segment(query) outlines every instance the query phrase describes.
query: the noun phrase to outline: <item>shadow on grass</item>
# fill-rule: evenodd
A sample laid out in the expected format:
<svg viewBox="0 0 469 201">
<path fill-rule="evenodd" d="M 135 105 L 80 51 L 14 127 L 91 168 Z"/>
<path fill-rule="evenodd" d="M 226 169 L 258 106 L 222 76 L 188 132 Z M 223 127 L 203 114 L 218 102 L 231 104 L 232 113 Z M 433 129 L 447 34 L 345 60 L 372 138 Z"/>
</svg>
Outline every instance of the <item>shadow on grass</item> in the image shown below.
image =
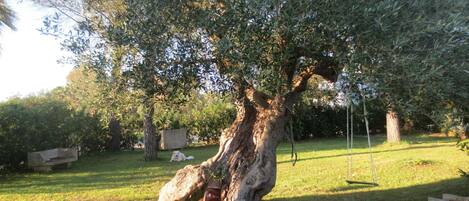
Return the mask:
<svg viewBox="0 0 469 201">
<path fill-rule="evenodd" d="M 335 188 L 329 190 L 333 192 L 338 192 L 354 190 L 365 189 L 371 189 L 376 188 L 376 186 L 364 185 L 358 184 L 354 184 L 356 185 L 348 185 Z"/>
<path fill-rule="evenodd" d="M 469 196 L 469 180 L 462 178 L 455 178 L 432 183 L 399 188 L 384 190 L 372 190 L 376 187 L 370 188 L 370 191 L 360 192 L 345 192 L 351 190 L 363 190 L 364 186 L 351 186 L 332 190 L 334 194 L 320 195 L 309 195 L 286 198 L 279 198 L 271 199 L 271 201 L 337 201 L 341 200 L 354 201 L 386 201 L 390 200 L 395 201 L 400 201 L 427 200 L 427 197 L 441 197 L 443 193 L 455 194 L 463 196 Z"/>
<path fill-rule="evenodd" d="M 346 137 L 344 136 L 342 137 L 319 138 L 301 141 L 296 141 L 296 148 L 298 152 L 320 151 L 333 150 L 337 150 L 346 149 Z M 422 135 L 402 135 L 402 144 L 415 145 L 419 144 L 432 143 L 445 143 L 456 142 L 456 139 L 451 137 L 438 136 Z M 368 144 L 366 136 L 360 135 L 354 137 L 354 148 L 360 149 L 367 148 Z M 386 135 L 372 135 L 371 138 L 372 146 L 374 147 L 380 145 L 386 144 Z M 276 153 L 281 153 L 281 154 L 290 152 L 290 142 L 285 142 L 287 143 L 282 143 Z"/>
<path fill-rule="evenodd" d="M 455 145 L 433 145 L 431 146 L 415 146 L 397 149 L 393 149 L 377 151 L 372 151 L 371 153 L 375 154 L 380 153 L 393 152 L 409 150 L 422 149 L 434 148 L 439 147 L 451 147 Z M 312 160 L 329 158 L 340 157 L 349 156 L 348 152 L 343 154 L 330 155 L 314 157 L 305 158 L 301 158 L 297 160 L 297 162 L 304 161 Z M 355 152 L 351 154 L 352 156 L 359 155 L 369 154 L 369 152 Z M 289 160 L 285 160 L 287 161 L 281 161 L 276 164 L 289 163 L 292 162 Z"/>
</svg>

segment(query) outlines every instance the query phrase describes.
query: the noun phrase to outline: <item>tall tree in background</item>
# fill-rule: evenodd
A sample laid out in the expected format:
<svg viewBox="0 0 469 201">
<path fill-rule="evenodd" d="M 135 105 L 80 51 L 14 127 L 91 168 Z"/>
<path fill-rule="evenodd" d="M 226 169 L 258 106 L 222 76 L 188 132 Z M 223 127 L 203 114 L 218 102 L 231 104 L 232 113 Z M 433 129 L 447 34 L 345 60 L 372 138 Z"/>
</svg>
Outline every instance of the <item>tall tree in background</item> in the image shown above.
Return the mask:
<svg viewBox="0 0 469 201">
<path fill-rule="evenodd" d="M 82 65 L 71 71 L 67 78 L 67 84 L 61 95 L 63 100 L 65 100 L 75 111 L 83 111 L 90 115 L 99 117 L 108 129 L 110 138 L 108 148 L 115 151 L 120 150 L 122 134 L 120 122 L 126 118 L 126 116 L 132 108 L 139 107 L 130 98 L 133 94 L 119 86 L 113 79 L 119 78 L 116 75 L 105 78 L 100 77 L 94 69 Z"/>
<path fill-rule="evenodd" d="M 78 0 L 74 1 L 64 1 L 60 0 L 46 1 L 36 0 L 41 5 L 57 9 L 57 14 L 44 18 L 44 24 L 43 33 L 50 34 L 59 37 L 63 40 L 62 44 L 65 49 L 71 52 L 74 56 L 66 61 L 71 62 L 77 66 L 78 70 L 69 77 L 78 76 L 83 76 L 91 79 L 79 80 L 70 80 L 68 91 L 70 96 L 68 99 L 79 99 L 74 102 L 79 102 L 84 103 L 86 108 L 81 108 L 88 110 L 94 114 L 98 113 L 106 123 L 111 137 L 109 144 L 111 150 L 120 150 L 122 134 L 120 122 L 125 118 L 124 115 L 132 104 L 128 96 L 137 94 L 129 91 L 122 74 L 121 70 L 124 66 L 124 59 L 126 48 L 109 42 L 108 38 L 104 37 L 95 37 L 94 32 L 101 33 L 105 31 L 99 20 L 105 13 L 98 13 L 92 6 L 102 6 L 100 1 L 95 1 L 89 4 L 85 1 Z M 72 31 L 67 30 L 63 30 L 61 22 L 65 20 L 74 22 L 75 26 Z M 117 2 L 111 6 L 107 3 L 108 9 L 120 12 L 119 5 Z M 84 86 L 92 84 L 94 90 L 83 88 Z M 72 106 L 74 101 L 71 100 Z M 62 19 L 65 15 L 66 19 Z M 96 82 L 93 84 L 88 82 Z"/>
<path fill-rule="evenodd" d="M 200 39 L 189 39 L 201 36 L 190 33 L 177 32 L 172 23 L 177 19 L 165 12 L 154 12 L 157 7 L 168 12 L 177 11 L 180 7 L 171 8 L 178 3 L 174 2 L 126 1 L 84 1 L 80 3 L 56 0 L 58 1 L 49 1 L 50 6 L 57 8 L 62 14 L 76 21 L 78 25 L 71 35 L 63 34 L 69 37 L 64 42 L 64 46 L 75 55 L 74 59 L 78 62 L 86 61 L 89 65 L 105 75 L 110 75 L 121 74 L 125 84 L 129 89 L 141 92 L 140 99 L 145 108 L 143 125 L 144 129 L 145 153 L 145 160 L 153 160 L 157 158 L 157 138 L 153 119 L 155 103 L 161 103 L 178 102 L 184 95 L 190 93 L 191 89 L 201 87 L 201 78 L 205 64 L 192 62 L 197 57 L 203 57 L 206 53 L 206 48 L 194 48 L 203 43 Z M 59 17 L 45 19 L 46 31 L 58 32 L 54 25 L 60 22 Z M 120 54 L 117 66 L 115 55 L 119 55 Z"/>
<path fill-rule="evenodd" d="M 176 102 L 183 96 L 190 93 L 190 89 L 200 87 L 200 79 L 203 74 L 204 64 L 195 62 L 204 55 L 205 48 L 195 48 L 196 46 L 201 47 L 201 41 L 193 38 L 200 37 L 191 33 L 177 32 L 174 27 L 174 22 L 184 17 L 168 15 L 167 12 L 178 12 L 177 2 L 167 1 L 154 2 L 150 1 L 125 1 L 122 11 L 118 13 L 108 7 L 116 3 L 103 2 L 93 7 L 97 12 L 98 16 L 108 12 L 109 16 L 100 19 L 112 19 L 110 23 L 102 28 L 105 32 L 98 34 L 108 38 L 109 42 L 124 46 L 131 51 L 126 56 L 127 65 L 123 70 L 133 89 L 141 90 L 143 95 L 141 98 L 145 109 L 144 118 L 145 160 L 154 160 L 157 156 L 157 138 L 153 119 L 155 103 L 165 103 Z M 155 12 L 158 8 L 161 12 Z"/>
<path fill-rule="evenodd" d="M 363 82 L 371 85 L 377 90 L 379 98 L 387 108 L 387 133 L 389 142 L 400 142 L 399 116 L 410 114 L 422 114 L 431 118 L 433 111 L 443 110 L 449 105 L 454 105 L 462 116 L 467 115 L 468 107 L 466 103 L 469 96 L 469 83 L 465 80 L 469 77 L 468 55 L 464 53 L 469 50 L 468 32 L 469 20 L 469 5 L 467 1 L 454 1 L 450 3 L 438 1 L 416 1 L 410 2 L 378 3 L 367 11 L 377 18 L 359 22 L 356 26 L 369 31 L 355 37 L 352 49 L 356 52 L 349 57 L 350 68 Z M 353 16 L 355 20 L 361 15 L 357 14 Z M 381 16 L 377 13 L 388 13 Z M 373 51 L 368 50 L 372 47 Z"/>
</svg>

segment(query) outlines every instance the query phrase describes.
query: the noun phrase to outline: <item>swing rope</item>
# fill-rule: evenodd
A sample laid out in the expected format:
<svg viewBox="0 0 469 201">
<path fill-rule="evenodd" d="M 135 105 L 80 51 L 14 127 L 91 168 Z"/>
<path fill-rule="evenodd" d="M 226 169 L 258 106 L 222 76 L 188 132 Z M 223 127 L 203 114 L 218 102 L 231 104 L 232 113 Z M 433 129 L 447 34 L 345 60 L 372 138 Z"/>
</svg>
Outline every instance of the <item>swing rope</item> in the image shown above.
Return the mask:
<svg viewBox="0 0 469 201">
<path fill-rule="evenodd" d="M 353 109 L 353 107 L 351 103 L 350 104 L 351 99 L 349 98 L 348 97 L 347 104 L 346 112 L 347 114 L 347 142 L 348 160 L 348 168 L 347 177 L 349 180 L 352 176 L 352 158 L 353 134 L 353 119 L 351 120 L 350 118 L 353 118 L 353 115 L 351 116 L 350 114 Z M 349 128 L 352 126 L 352 129 Z M 352 134 L 351 132 L 352 130 Z"/>
<path fill-rule="evenodd" d="M 353 154 L 353 140 L 354 136 L 353 121 L 353 115 L 354 111 L 353 108 L 353 104 L 350 93 L 349 91 L 347 94 L 347 139 L 348 161 L 348 165 L 347 178 L 346 182 L 349 184 L 363 184 L 367 185 L 378 186 L 376 174 L 376 169 L 372 153 L 371 140 L 369 129 L 369 124 L 367 116 L 368 114 L 366 108 L 366 100 L 364 94 L 360 93 L 362 97 L 363 103 L 363 110 L 366 130 L 368 142 L 368 146 L 369 150 L 368 149 L 371 170 L 372 182 L 368 182 L 356 181 L 351 180 L 353 176 L 352 174 L 353 160 L 352 156 Z"/>
<path fill-rule="evenodd" d="M 298 159 L 297 152 L 295 146 L 294 136 L 293 131 L 293 114 L 294 116 L 293 110 L 287 107 L 287 109 L 291 114 L 291 116 L 289 120 L 288 130 L 289 136 L 287 134 L 287 139 L 290 141 L 291 145 L 291 158 L 292 166 L 296 166 L 295 165 Z"/>
<path fill-rule="evenodd" d="M 292 166 L 296 166 L 295 165 L 297 161 L 297 153 L 294 145 L 295 145 L 294 137 L 293 132 L 293 121 L 291 118 L 289 125 L 290 138 L 291 146 L 291 154 Z"/>
<path fill-rule="evenodd" d="M 376 167 L 375 166 L 372 151 L 371 143 L 371 139 L 369 130 L 368 113 L 366 107 L 366 98 L 362 93 L 361 95 L 363 99 L 363 107 L 364 117 L 366 129 L 368 141 L 369 150 L 369 154 L 371 170 L 372 177 L 373 183 L 377 185 Z"/>
</svg>

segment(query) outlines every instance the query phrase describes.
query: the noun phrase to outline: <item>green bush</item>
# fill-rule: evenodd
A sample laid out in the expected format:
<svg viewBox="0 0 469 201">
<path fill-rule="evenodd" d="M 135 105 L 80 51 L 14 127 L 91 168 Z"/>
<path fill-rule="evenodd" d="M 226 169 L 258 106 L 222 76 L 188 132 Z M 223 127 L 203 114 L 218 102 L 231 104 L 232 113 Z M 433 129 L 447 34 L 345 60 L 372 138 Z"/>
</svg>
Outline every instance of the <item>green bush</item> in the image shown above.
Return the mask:
<svg viewBox="0 0 469 201">
<path fill-rule="evenodd" d="M 460 141 L 457 143 L 457 147 L 461 150 L 466 152 L 469 156 L 469 139 L 465 139 L 465 140 Z"/>
<path fill-rule="evenodd" d="M 189 134 L 197 137 L 199 141 L 210 143 L 217 142 L 223 130 L 228 127 L 233 121 L 235 117 L 236 113 L 234 106 L 223 99 L 216 98 L 212 99 L 211 97 L 206 97 L 202 99 L 208 102 L 199 102 L 203 107 L 197 107 L 191 110 L 189 114 L 186 117 L 184 123 L 188 129 Z"/>
<path fill-rule="evenodd" d="M 89 151 L 103 149 L 105 140 L 102 137 L 102 130 L 98 119 L 87 116 L 83 113 L 78 112 L 74 112 L 63 102 L 52 99 L 46 96 L 39 96 L 22 99 L 16 98 L 0 104 L 0 164 L 10 168 L 19 168 L 26 160 L 27 152 L 37 151 L 59 147 L 71 147 L 80 145 L 83 150 Z"/>
</svg>

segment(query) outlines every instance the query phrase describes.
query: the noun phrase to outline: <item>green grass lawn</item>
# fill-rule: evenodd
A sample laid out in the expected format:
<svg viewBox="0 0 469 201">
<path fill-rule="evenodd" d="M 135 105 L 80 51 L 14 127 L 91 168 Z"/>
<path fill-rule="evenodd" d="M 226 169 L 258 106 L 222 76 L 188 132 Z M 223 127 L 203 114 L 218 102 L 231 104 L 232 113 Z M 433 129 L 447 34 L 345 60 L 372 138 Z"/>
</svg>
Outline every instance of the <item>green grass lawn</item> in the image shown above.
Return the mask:
<svg viewBox="0 0 469 201">
<path fill-rule="evenodd" d="M 406 136 L 403 144 L 391 146 L 383 143 L 384 137 L 374 137 L 373 142 L 373 148 L 379 183 L 379 187 L 371 187 L 360 185 L 347 185 L 345 182 L 347 171 L 346 143 L 344 138 L 320 139 L 296 143 L 299 160 L 295 166 L 291 165 L 289 144 L 281 144 L 278 148 L 278 176 L 276 187 L 264 200 L 355 200 L 359 201 L 366 200 L 374 201 L 379 200 L 426 200 L 427 196 L 441 197 L 442 192 L 469 196 L 469 180 L 458 176 L 458 168 L 469 170 L 469 156 L 455 147 L 455 140 L 450 138 L 421 136 Z M 0 179 L 0 200 L 27 201 L 72 200 L 153 200 L 157 198 L 159 189 L 173 176 L 178 169 L 188 164 L 198 163 L 213 155 L 217 149 L 216 145 L 182 150 L 187 155 L 193 155 L 197 159 L 187 162 L 169 163 L 170 152 L 160 152 L 160 160 L 153 162 L 143 162 L 141 151 L 127 151 L 116 153 L 102 153 L 82 158 L 73 164 L 72 168 L 65 170 L 59 170 L 52 173 L 27 173 L 11 175 Z M 366 138 L 356 139 L 358 149 L 354 150 L 358 154 L 354 156 L 354 177 L 358 180 L 370 180 L 370 172 L 367 154 L 360 154 L 366 151 Z"/>
</svg>

